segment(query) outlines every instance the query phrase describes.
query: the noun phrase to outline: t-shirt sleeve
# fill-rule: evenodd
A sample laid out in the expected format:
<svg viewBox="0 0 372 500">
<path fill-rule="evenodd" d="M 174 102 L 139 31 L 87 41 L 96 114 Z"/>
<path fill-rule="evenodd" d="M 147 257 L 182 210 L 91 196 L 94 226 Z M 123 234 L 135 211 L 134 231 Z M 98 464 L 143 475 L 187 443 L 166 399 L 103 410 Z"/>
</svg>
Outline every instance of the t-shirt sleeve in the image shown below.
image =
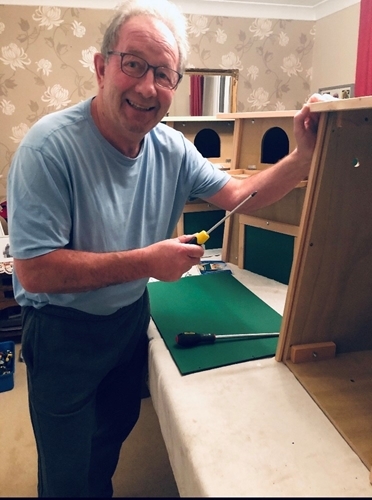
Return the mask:
<svg viewBox="0 0 372 500">
<path fill-rule="evenodd" d="M 71 216 L 69 208 L 65 202 L 70 198 L 68 184 L 61 170 L 52 159 L 44 155 L 38 150 L 28 146 L 20 145 L 13 159 L 8 178 L 9 233 L 12 255 L 16 258 L 22 259 L 31 258 L 48 253 L 56 249 L 65 247 L 69 243 L 71 228 Z"/>
</svg>

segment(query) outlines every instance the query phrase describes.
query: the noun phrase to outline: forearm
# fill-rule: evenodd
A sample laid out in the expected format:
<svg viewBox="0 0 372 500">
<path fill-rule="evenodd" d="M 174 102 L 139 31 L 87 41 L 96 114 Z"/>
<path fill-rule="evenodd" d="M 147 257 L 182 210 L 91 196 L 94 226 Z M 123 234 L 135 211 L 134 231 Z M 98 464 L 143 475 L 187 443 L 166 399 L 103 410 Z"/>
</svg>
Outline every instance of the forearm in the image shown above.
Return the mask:
<svg viewBox="0 0 372 500">
<path fill-rule="evenodd" d="M 41 256 L 25 260 L 14 259 L 14 267 L 19 280 L 24 288 L 31 293 L 74 293 L 97 289 L 145 277 L 149 274 L 146 268 L 146 262 L 143 255 L 144 249 L 123 252 L 98 253 L 61 249 Z"/>
<path fill-rule="evenodd" d="M 303 180 L 307 177 L 309 168 L 309 161 L 302 161 L 296 149 L 290 154 L 271 167 L 269 167 L 258 174 L 256 174 L 247 179 L 247 183 L 244 187 L 244 194 L 247 193 L 257 191 L 257 195 L 242 207 L 241 213 L 248 213 L 272 204 L 284 197 L 289 192 L 293 189 Z"/>
<path fill-rule="evenodd" d="M 59 249 L 39 257 L 21 260 L 14 258 L 14 269 L 21 284 L 29 293 L 76 293 L 89 291 L 140 279 L 152 277 L 165 281 L 173 281 L 179 279 L 183 273 L 199 262 L 203 253 L 202 249 L 194 245 L 188 245 L 182 244 L 189 238 L 181 237 L 159 242 L 144 248 L 124 251 L 101 253 L 88 252 L 65 249 Z"/>
<path fill-rule="evenodd" d="M 310 160 L 301 158 L 296 148 L 294 151 L 274 165 L 258 173 L 252 175 L 245 179 L 231 178 L 224 187 L 207 201 L 226 210 L 230 211 L 234 208 L 252 193 L 257 191 L 257 195 L 250 199 L 239 209 L 239 213 L 249 214 L 256 210 L 272 204 L 280 199 L 299 184 L 308 174 Z"/>
<path fill-rule="evenodd" d="M 291 153 L 276 164 L 251 179 L 252 187 L 259 193 L 253 198 L 252 203 L 244 205 L 242 213 L 247 213 L 271 204 L 279 200 L 298 185 L 299 182 L 303 180 L 308 176 L 315 146 L 316 140 L 319 116 L 311 112 L 307 102 L 296 114 L 294 118 L 294 132 L 297 146 Z M 308 101 L 317 100 L 315 96 Z"/>
</svg>

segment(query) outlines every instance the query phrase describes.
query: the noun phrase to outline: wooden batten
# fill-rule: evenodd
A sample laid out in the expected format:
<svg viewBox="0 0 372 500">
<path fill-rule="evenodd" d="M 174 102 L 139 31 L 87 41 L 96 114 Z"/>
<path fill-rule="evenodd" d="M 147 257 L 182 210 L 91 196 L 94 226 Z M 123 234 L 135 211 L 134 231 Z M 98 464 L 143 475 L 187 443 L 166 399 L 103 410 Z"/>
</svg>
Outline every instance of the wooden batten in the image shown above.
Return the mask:
<svg viewBox="0 0 372 500">
<path fill-rule="evenodd" d="M 290 355 L 290 359 L 292 363 L 297 364 L 297 363 L 316 362 L 321 361 L 327 359 L 334 358 L 336 353 L 336 344 L 333 342 L 323 342 L 321 343 L 305 344 L 299 345 L 295 345 L 291 346 Z"/>
</svg>

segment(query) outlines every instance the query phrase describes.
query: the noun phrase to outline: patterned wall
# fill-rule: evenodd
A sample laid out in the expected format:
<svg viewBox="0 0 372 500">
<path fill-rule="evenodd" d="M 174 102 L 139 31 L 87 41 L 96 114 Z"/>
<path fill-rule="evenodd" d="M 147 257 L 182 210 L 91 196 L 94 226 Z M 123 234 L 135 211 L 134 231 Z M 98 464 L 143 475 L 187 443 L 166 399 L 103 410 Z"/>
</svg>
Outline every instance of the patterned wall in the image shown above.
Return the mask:
<svg viewBox="0 0 372 500">
<path fill-rule="evenodd" d="M 27 131 L 41 116 L 81 101 L 96 93 L 96 83 L 93 64 L 93 54 L 99 50 L 104 31 L 113 10 L 108 10 L 0 5 L 0 200 L 6 199 L 6 180 L 11 159 L 19 143 Z M 189 60 L 189 67 L 206 68 L 239 68 L 238 99 L 238 111 L 298 109 L 309 95 L 312 67 L 312 53 L 315 35 L 315 24 L 310 21 L 301 21 L 235 18 L 210 16 L 189 15 L 190 37 L 191 50 Z"/>
<path fill-rule="evenodd" d="M 312 70 L 312 53 L 315 35 L 314 22 L 301 21 L 233 18 L 189 15 L 191 52 L 189 62 L 199 68 L 221 68 L 226 69 L 235 68 L 239 69 L 238 95 L 238 112 L 292 109 L 298 109 L 306 99 L 309 93 Z"/>
</svg>

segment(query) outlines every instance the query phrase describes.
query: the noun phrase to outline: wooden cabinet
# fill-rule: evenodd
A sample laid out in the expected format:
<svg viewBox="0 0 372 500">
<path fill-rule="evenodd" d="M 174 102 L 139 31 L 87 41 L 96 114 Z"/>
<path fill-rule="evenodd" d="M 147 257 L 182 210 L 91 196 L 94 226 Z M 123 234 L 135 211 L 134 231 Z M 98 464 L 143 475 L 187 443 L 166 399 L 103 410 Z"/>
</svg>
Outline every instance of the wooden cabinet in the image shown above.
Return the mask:
<svg viewBox="0 0 372 500">
<path fill-rule="evenodd" d="M 269 167 L 287 154 L 295 149 L 296 145 L 293 130 L 293 118 L 296 112 L 292 109 L 287 111 L 253 112 L 219 114 L 216 116 L 220 119 L 229 120 L 234 119 L 234 125 L 233 150 L 232 156 L 231 169 L 262 170 Z"/>
<path fill-rule="evenodd" d="M 218 163 L 223 168 L 230 169 L 233 155 L 234 118 L 225 119 L 221 119 L 214 116 L 186 116 L 184 117 L 164 117 L 163 122 L 175 129 L 181 132 L 194 144 L 204 157 L 208 158 L 214 163 Z"/>
<path fill-rule="evenodd" d="M 218 164 L 221 169 L 229 170 L 231 166 L 233 151 L 234 120 L 230 118 L 226 120 L 218 118 L 214 116 L 185 116 L 183 117 L 164 117 L 163 122 L 175 129 L 183 133 L 197 148 L 203 156 L 208 158 L 212 162 Z M 196 232 L 202 229 L 202 225 L 198 224 L 198 220 L 202 218 L 204 223 L 208 220 L 209 225 L 206 229 L 212 226 L 218 219 L 223 217 L 225 213 L 220 208 L 210 204 L 201 199 L 197 199 L 186 203 L 183 213 L 174 232 L 173 237 L 179 236 L 186 233 Z M 207 243 L 207 248 L 213 246 L 218 247 L 222 246 L 222 235 L 214 233 L 212 240 Z M 205 215 L 209 215 L 208 219 Z M 204 214 L 208 212 L 211 214 Z"/>
<path fill-rule="evenodd" d="M 287 284 L 291 270 L 293 256 L 297 248 L 297 237 L 307 182 L 303 181 L 297 187 L 276 203 L 252 213 L 250 216 L 234 214 L 226 223 L 225 228 L 222 259 L 237 265 L 242 269 L 246 269 Z M 234 119 L 233 155 L 230 173 L 242 171 L 241 177 L 254 174 L 270 167 L 296 148 L 296 144 L 293 131 L 293 120 L 296 110 L 260 112 L 251 112 L 224 114 L 216 115 L 220 118 Z M 252 255 L 252 259 L 247 259 L 247 250 Z M 281 272 L 285 266 L 285 273 Z M 276 242 L 273 246 L 273 237 Z M 261 252 L 264 247 L 266 252 Z"/>
<path fill-rule="evenodd" d="M 320 113 L 319 133 L 305 197 L 298 236 L 297 252 L 293 264 L 276 356 L 277 360 L 286 364 L 332 422 L 370 471 L 372 463 L 372 221 L 372 96 L 310 105 L 311 109 Z"/>
</svg>

